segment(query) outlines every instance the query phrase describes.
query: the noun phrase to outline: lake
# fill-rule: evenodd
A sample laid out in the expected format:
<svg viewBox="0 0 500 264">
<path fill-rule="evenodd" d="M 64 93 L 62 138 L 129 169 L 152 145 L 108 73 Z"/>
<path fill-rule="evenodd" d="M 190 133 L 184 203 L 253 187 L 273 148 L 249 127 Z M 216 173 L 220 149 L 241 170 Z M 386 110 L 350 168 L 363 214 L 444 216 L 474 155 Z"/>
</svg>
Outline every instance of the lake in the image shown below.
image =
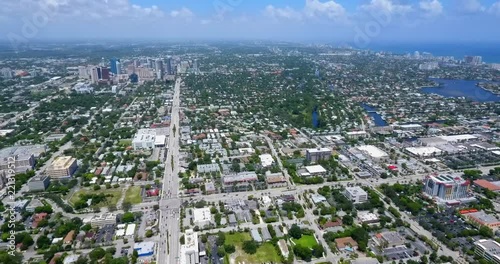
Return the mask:
<svg viewBox="0 0 500 264">
<path fill-rule="evenodd" d="M 432 78 L 429 80 L 433 80 L 441 85 L 438 87 L 422 87 L 422 92 L 429 94 L 434 93 L 448 98 L 455 97 L 464 97 L 473 101 L 480 102 L 500 102 L 500 96 L 486 90 L 475 85 L 481 82 L 485 81 L 471 80 L 460 80 L 442 79 Z"/>
</svg>

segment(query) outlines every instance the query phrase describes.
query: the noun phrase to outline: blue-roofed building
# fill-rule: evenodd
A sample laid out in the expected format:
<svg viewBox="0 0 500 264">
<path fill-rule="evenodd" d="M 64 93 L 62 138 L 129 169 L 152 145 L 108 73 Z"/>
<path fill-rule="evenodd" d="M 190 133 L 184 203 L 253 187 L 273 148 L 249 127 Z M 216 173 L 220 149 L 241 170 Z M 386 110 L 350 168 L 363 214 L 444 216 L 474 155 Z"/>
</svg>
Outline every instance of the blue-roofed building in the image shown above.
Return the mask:
<svg viewBox="0 0 500 264">
<path fill-rule="evenodd" d="M 140 257 L 145 256 L 150 256 L 154 254 L 154 249 L 155 243 L 153 242 L 142 242 L 138 243 L 135 243 L 134 246 L 134 251 L 135 249 L 138 253 L 139 258 Z"/>
</svg>

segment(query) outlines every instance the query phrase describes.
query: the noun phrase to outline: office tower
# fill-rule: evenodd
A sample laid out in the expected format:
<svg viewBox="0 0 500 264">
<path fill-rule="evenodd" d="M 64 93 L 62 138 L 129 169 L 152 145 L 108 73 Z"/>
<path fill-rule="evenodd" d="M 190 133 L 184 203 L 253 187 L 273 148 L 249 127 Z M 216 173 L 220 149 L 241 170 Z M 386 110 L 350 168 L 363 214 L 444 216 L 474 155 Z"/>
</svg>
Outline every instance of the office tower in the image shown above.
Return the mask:
<svg viewBox="0 0 500 264">
<path fill-rule="evenodd" d="M 199 69 L 198 68 L 198 61 L 196 58 L 193 63 L 193 69 L 195 73 L 197 73 Z"/>
<path fill-rule="evenodd" d="M 134 67 L 137 68 L 141 65 L 139 60 L 134 60 Z"/>
<path fill-rule="evenodd" d="M 154 67 L 154 65 L 152 64 L 154 64 L 152 59 L 148 58 L 147 61 L 147 67 L 151 69 L 155 68 Z"/>
<path fill-rule="evenodd" d="M 91 71 L 91 82 L 95 84 L 96 83 L 98 83 L 99 79 L 98 67 L 97 69 L 97 67 L 93 67 Z"/>
<path fill-rule="evenodd" d="M 172 65 L 172 59 L 169 55 L 169 57 L 167 57 L 166 62 L 166 66 L 165 64 L 166 70 L 166 74 L 171 75 L 173 74 Z"/>
<path fill-rule="evenodd" d="M 120 74 L 118 72 L 119 67 L 120 59 L 119 59 L 114 58 L 110 60 L 110 68 L 112 73 L 116 75 Z"/>
<path fill-rule="evenodd" d="M 104 80 L 110 80 L 110 69 L 108 68 L 101 68 L 101 79 Z"/>
<path fill-rule="evenodd" d="M 13 76 L 12 72 L 10 68 L 2 68 L 1 72 L 1 76 L 6 79 L 11 79 Z"/>
<path fill-rule="evenodd" d="M 440 199 L 441 200 L 456 200 L 466 198 L 468 197 L 470 182 L 461 178 L 460 176 L 455 176 L 443 174 L 436 176 L 427 176 L 424 182 L 424 193 L 431 197 Z"/>
<path fill-rule="evenodd" d="M 127 67 L 127 74 L 129 74 L 129 75 L 133 73 L 135 73 L 135 68 L 133 64 L 129 64 Z"/>
<path fill-rule="evenodd" d="M 482 57 L 480 56 L 465 56 L 464 58 L 464 62 L 467 64 L 474 65 L 478 65 L 482 64 Z"/>
<path fill-rule="evenodd" d="M 115 64 L 116 69 L 114 73 L 111 69 L 111 71 L 116 75 L 122 74 L 121 73 L 121 64 L 118 60 Z"/>
<path fill-rule="evenodd" d="M 157 75 L 157 79 L 161 79 L 163 75 L 164 70 L 163 67 L 163 61 L 161 59 L 157 59 L 155 62 L 155 70 Z"/>
</svg>

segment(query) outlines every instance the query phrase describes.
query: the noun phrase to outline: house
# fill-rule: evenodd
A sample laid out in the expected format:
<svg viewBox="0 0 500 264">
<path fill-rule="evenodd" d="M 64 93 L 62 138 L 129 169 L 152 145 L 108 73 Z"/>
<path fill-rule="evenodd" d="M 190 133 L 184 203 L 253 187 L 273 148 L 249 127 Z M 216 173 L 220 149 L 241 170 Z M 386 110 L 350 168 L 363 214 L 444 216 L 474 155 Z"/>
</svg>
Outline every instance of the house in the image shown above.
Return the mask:
<svg viewBox="0 0 500 264">
<path fill-rule="evenodd" d="M 338 250 L 341 251 L 345 250 L 348 251 L 353 251 L 357 250 L 358 245 L 356 241 L 351 237 L 345 237 L 343 238 L 339 238 L 335 239 L 335 242 Z"/>
<path fill-rule="evenodd" d="M 278 245 L 281 252 L 281 254 L 283 257 L 288 258 L 289 252 L 287 244 L 285 240 L 283 239 L 281 239 L 278 241 Z"/>
<path fill-rule="evenodd" d="M 235 226 L 239 223 L 238 222 L 236 218 L 235 214 L 229 214 L 228 217 L 229 221 L 229 225 L 231 226 Z"/>
<path fill-rule="evenodd" d="M 266 241 L 268 241 L 272 239 L 272 236 L 270 234 L 268 229 L 266 228 L 268 227 L 263 227 L 261 230 L 263 240 Z"/>
<path fill-rule="evenodd" d="M 32 229 L 33 228 L 37 228 L 40 221 L 44 220 L 47 216 L 48 214 L 44 212 L 36 214 L 33 217 Z"/>
<path fill-rule="evenodd" d="M 64 244 L 72 244 L 74 235 L 75 235 L 75 230 L 71 230 L 65 237 L 63 241 Z"/>
<path fill-rule="evenodd" d="M 253 239 L 255 241 L 260 243 L 263 242 L 262 238 L 257 229 L 252 229 L 250 230 L 251 232 L 251 236 Z"/>
</svg>

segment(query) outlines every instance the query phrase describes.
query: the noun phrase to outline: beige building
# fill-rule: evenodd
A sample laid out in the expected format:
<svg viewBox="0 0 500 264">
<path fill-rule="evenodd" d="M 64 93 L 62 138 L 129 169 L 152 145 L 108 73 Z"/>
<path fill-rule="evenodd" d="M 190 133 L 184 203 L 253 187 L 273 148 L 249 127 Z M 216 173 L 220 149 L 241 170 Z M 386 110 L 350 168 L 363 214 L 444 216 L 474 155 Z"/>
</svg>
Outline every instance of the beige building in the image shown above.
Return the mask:
<svg viewBox="0 0 500 264">
<path fill-rule="evenodd" d="M 48 175 L 53 179 L 62 179 L 71 177 L 76 170 L 77 168 L 77 163 L 76 159 L 70 156 L 63 156 L 55 159 L 52 163 L 48 168 L 47 171 L 47 175 Z"/>
</svg>

